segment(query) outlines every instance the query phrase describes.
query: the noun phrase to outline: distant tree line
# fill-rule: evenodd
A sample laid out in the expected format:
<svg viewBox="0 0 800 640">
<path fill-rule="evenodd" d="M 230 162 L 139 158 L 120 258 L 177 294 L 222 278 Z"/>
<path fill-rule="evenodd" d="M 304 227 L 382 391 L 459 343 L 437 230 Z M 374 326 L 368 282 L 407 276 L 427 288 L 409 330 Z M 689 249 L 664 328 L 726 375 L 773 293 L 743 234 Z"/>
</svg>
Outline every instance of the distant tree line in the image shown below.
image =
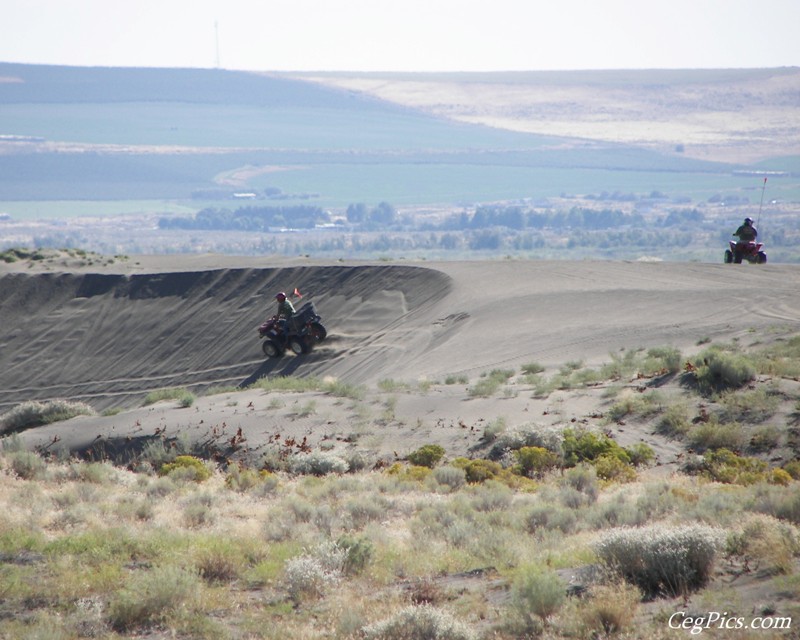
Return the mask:
<svg viewBox="0 0 800 640">
<path fill-rule="evenodd" d="M 208 208 L 200 211 L 192 217 L 163 217 L 159 219 L 159 229 L 166 229 L 252 231 L 269 231 L 282 228 L 309 229 L 330 222 L 330 214 L 319 207 L 315 206 L 303 205 L 299 206 L 275 207 L 244 207 L 231 211 L 226 209 Z"/>
</svg>

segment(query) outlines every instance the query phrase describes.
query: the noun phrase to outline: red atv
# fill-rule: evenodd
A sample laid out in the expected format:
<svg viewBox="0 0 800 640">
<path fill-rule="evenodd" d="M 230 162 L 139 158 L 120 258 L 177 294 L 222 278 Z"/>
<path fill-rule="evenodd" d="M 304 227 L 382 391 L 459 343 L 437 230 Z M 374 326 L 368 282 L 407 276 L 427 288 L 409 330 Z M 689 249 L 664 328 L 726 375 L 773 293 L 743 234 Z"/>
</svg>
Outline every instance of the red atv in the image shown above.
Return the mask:
<svg viewBox="0 0 800 640">
<path fill-rule="evenodd" d="M 736 241 L 729 240 L 730 248 L 725 250 L 724 259 L 724 263 L 734 263 L 738 264 L 742 263 L 743 259 L 751 263 L 762 264 L 767 262 L 767 254 L 762 250 L 763 243 L 752 241 L 743 242 L 743 241 L 736 242 Z"/>
<path fill-rule="evenodd" d="M 316 343 L 323 341 L 327 336 L 327 331 L 321 323 L 321 317 L 317 314 L 313 302 L 307 302 L 292 317 L 283 321 L 274 315 L 257 328 L 259 336 L 264 339 L 262 350 L 266 356 L 278 358 L 283 356 L 288 348 L 296 355 L 310 353 Z"/>
</svg>

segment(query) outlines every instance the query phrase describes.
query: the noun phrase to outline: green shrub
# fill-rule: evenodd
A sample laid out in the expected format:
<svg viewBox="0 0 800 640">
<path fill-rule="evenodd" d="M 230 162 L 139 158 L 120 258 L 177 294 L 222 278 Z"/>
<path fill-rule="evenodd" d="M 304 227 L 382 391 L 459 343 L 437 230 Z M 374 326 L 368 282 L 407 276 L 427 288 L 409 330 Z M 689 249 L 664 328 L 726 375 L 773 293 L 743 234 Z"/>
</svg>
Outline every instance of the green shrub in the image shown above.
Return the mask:
<svg viewBox="0 0 800 640">
<path fill-rule="evenodd" d="M 363 627 L 361 631 L 362 637 L 368 640 L 477 640 L 477 636 L 469 627 L 446 612 L 427 604 L 406 607 L 385 620 Z"/>
<path fill-rule="evenodd" d="M 515 374 L 510 370 L 504 370 L 494 369 L 487 375 L 482 376 L 478 382 L 467 390 L 469 397 L 478 397 L 485 398 L 490 397 Z"/>
<path fill-rule="evenodd" d="M 432 473 L 438 485 L 449 487 L 452 490 L 456 490 L 462 487 L 467 482 L 466 471 L 462 468 L 448 465 L 436 468 Z"/>
<path fill-rule="evenodd" d="M 655 452 L 650 446 L 644 443 L 638 443 L 630 447 L 625 448 L 631 462 L 636 467 L 649 466 L 655 459 Z"/>
<path fill-rule="evenodd" d="M 639 528 L 623 528 L 607 531 L 595 545 L 595 550 L 602 563 L 630 583 L 638 587 L 648 597 L 685 595 L 706 585 L 711 575 L 717 552 L 722 548 L 725 536 L 722 530 L 702 525 L 692 525 L 670 528 L 658 525 Z"/>
<path fill-rule="evenodd" d="M 159 475 L 164 476 L 168 476 L 173 479 L 194 481 L 199 483 L 209 479 L 212 475 L 211 471 L 205 463 L 200 459 L 193 456 L 183 455 L 175 458 L 173 462 L 163 464 L 159 470 Z"/>
<path fill-rule="evenodd" d="M 744 457 L 724 448 L 708 452 L 703 456 L 702 469 L 703 475 L 717 482 L 746 485 L 765 480 L 768 467 L 767 463 L 759 459 L 750 457 Z"/>
<path fill-rule="evenodd" d="M 528 375 L 535 375 L 541 373 L 545 371 L 545 367 L 538 363 L 533 362 L 522 365 L 521 370 L 523 374 Z"/>
<path fill-rule="evenodd" d="M 81 415 L 95 415 L 94 410 L 87 404 L 80 402 L 74 402 L 63 400 L 55 400 L 46 402 L 30 401 L 22 403 L 0 417 L 0 434 L 6 433 L 66 420 Z"/>
<path fill-rule="evenodd" d="M 170 616 L 186 605 L 190 605 L 197 599 L 200 589 L 200 582 L 197 574 L 175 567 L 158 567 L 151 570 L 135 574 L 130 578 L 125 587 L 114 595 L 109 603 L 108 614 L 110 624 L 116 631 L 126 631 L 162 623 Z"/>
<path fill-rule="evenodd" d="M 454 467 L 463 469 L 465 473 L 466 481 L 471 484 L 481 483 L 494 478 L 501 474 L 503 470 L 502 464 L 489 460 L 481 459 L 470 460 L 465 458 L 456 458 L 452 463 Z"/>
<path fill-rule="evenodd" d="M 7 454 L 11 469 L 15 475 L 24 480 L 33 480 L 43 477 L 46 471 L 46 463 L 37 453 L 29 451 L 15 451 Z"/>
<path fill-rule="evenodd" d="M 512 585 L 511 592 L 511 603 L 513 608 L 522 619 L 526 628 L 535 628 L 535 616 L 541 620 L 545 621 L 558 611 L 564 603 L 566 592 L 566 587 L 556 573 L 549 571 L 544 571 L 537 567 L 524 567 L 519 572 Z"/>
<path fill-rule="evenodd" d="M 368 538 L 361 536 L 344 535 L 337 540 L 337 546 L 345 551 L 345 558 L 343 564 L 343 571 L 345 575 L 351 576 L 361 574 L 372 561 L 374 556 L 374 545 Z"/>
<path fill-rule="evenodd" d="M 181 407 L 188 408 L 195 402 L 195 395 L 184 388 L 166 388 L 153 391 L 147 394 L 143 402 L 143 406 L 151 405 L 161 401 L 174 400 L 178 402 Z"/>
<path fill-rule="evenodd" d="M 439 445 L 433 444 L 429 444 L 421 447 L 407 456 L 408 461 L 413 465 L 426 467 L 432 469 L 443 457 L 445 453 L 444 448 Z"/>
<path fill-rule="evenodd" d="M 746 446 L 746 437 L 743 429 L 739 423 L 721 424 L 714 419 L 698 424 L 690 431 L 688 439 L 691 445 L 699 452 L 717 449 L 729 449 L 739 451 Z"/>
<path fill-rule="evenodd" d="M 782 468 L 790 475 L 792 479 L 796 480 L 800 480 L 800 460 L 796 460 L 786 463 Z"/>
<path fill-rule="evenodd" d="M 688 413 L 686 407 L 681 404 L 670 404 L 661 416 L 656 426 L 656 432 L 662 435 L 673 438 L 683 438 L 691 429 L 691 425 L 688 418 Z"/>
<path fill-rule="evenodd" d="M 526 447 L 521 448 L 514 452 L 516 463 L 515 472 L 528 477 L 540 477 L 546 473 L 559 465 L 560 459 L 556 453 L 542 447 Z"/>
<path fill-rule="evenodd" d="M 730 389 L 738 389 L 754 379 L 756 375 L 756 368 L 751 358 L 739 353 L 728 351 L 718 347 L 711 347 L 698 355 L 692 362 L 694 369 L 691 373 L 702 392 L 708 393 Z"/>
<path fill-rule="evenodd" d="M 592 461 L 603 455 L 611 455 L 626 463 L 630 463 L 630 458 L 627 452 L 611 438 L 605 435 L 582 429 L 564 429 L 564 435 L 563 448 L 565 464 L 572 466 L 582 461 Z"/>
<path fill-rule="evenodd" d="M 594 460 L 593 464 L 597 473 L 597 477 L 604 480 L 620 482 L 630 482 L 636 479 L 636 472 L 630 464 L 624 462 L 614 455 L 608 454 L 603 454 Z"/>
</svg>

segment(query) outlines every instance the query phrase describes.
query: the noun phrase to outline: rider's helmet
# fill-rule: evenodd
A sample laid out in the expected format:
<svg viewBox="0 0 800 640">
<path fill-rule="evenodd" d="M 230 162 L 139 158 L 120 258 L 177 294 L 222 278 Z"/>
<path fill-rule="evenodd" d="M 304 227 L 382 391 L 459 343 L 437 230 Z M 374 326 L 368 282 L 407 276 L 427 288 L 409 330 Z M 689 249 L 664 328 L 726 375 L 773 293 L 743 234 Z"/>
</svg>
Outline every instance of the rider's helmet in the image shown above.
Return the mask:
<svg viewBox="0 0 800 640">
<path fill-rule="evenodd" d="M 286 299 L 286 295 L 284 292 L 280 292 L 275 295 L 275 299 L 282 302 L 282 301 Z"/>
<path fill-rule="evenodd" d="M 752 225 L 753 221 L 753 219 L 749 217 L 747 217 L 746 219 L 745 217 L 744 224 L 747 225 Z"/>
</svg>

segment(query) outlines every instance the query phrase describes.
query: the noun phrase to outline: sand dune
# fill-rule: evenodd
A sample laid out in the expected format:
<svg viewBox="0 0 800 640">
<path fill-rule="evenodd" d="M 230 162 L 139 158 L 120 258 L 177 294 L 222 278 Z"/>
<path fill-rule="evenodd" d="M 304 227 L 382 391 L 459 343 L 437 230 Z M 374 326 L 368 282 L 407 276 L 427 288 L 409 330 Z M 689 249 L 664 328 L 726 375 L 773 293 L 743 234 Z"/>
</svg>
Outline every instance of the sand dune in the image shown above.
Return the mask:
<svg viewBox="0 0 800 640">
<path fill-rule="evenodd" d="M 376 385 L 380 380 L 419 381 L 461 375 L 473 380 L 494 368 L 516 368 L 533 361 L 553 369 L 573 360 L 598 365 L 620 349 L 671 345 L 691 354 L 700 341 L 744 338 L 754 343 L 774 328 L 785 331 L 800 324 L 800 270 L 796 266 L 639 262 L 500 261 L 495 262 L 328 264 L 299 259 L 271 261 L 208 256 L 201 258 L 144 258 L 104 267 L 65 267 L 60 272 L 6 265 L 0 275 L 0 414 L 26 400 L 63 398 L 86 401 L 99 411 L 112 406 L 130 409 L 121 417 L 76 418 L 70 422 L 29 430 L 24 437 L 37 446 L 72 432 L 74 449 L 103 434 L 152 433 L 167 422 L 176 431 L 195 429 L 198 439 L 208 434 L 210 424 L 231 424 L 234 413 L 256 443 L 278 432 L 287 419 L 256 411 L 260 419 L 247 422 L 239 409 L 226 409 L 223 402 L 196 403 L 195 416 L 168 413 L 175 407 L 140 408 L 145 393 L 165 387 L 185 387 L 199 392 L 211 386 L 246 385 L 265 375 L 332 376 L 351 384 Z M 435 424 L 439 442 L 464 441 L 463 430 L 502 415 L 514 422 L 544 413 L 527 398 L 515 404 L 498 399 L 465 402 L 464 390 L 402 398 L 398 410 L 416 418 L 420 433 L 400 429 L 384 436 L 383 448 L 406 450 Z M 315 303 L 328 328 L 329 338 L 308 355 L 268 359 L 262 355 L 255 328 L 274 307 L 273 292 L 296 287 Z M 351 416 L 320 396 L 316 412 L 343 429 Z M 291 418 L 298 433 L 328 437 L 318 425 Z M 256 396 L 246 396 L 241 403 L 259 408 Z M 571 410 L 578 416 L 584 404 L 576 397 Z"/>
<path fill-rule="evenodd" d="M 555 366 L 576 358 L 594 362 L 621 348 L 671 345 L 686 349 L 705 337 L 717 339 L 773 325 L 800 322 L 800 269 L 786 265 L 724 265 L 689 263 L 519 261 L 422 264 L 307 265 L 257 266 L 245 259 L 243 268 L 217 267 L 209 257 L 209 268 L 181 268 L 181 259 L 174 260 L 174 270 L 137 273 L 55 273 L 7 272 L 0 275 L 0 409 L 31 399 L 65 398 L 86 399 L 99 407 L 137 404 L 147 391 L 170 386 L 241 385 L 265 375 L 332 375 L 351 383 L 374 383 L 383 378 L 414 379 L 452 374 L 476 374 L 491 368 L 534 361 Z M 273 292 L 296 287 L 316 303 L 331 337 L 309 356 L 268 360 L 262 355 L 255 327 L 273 310 Z"/>
</svg>

